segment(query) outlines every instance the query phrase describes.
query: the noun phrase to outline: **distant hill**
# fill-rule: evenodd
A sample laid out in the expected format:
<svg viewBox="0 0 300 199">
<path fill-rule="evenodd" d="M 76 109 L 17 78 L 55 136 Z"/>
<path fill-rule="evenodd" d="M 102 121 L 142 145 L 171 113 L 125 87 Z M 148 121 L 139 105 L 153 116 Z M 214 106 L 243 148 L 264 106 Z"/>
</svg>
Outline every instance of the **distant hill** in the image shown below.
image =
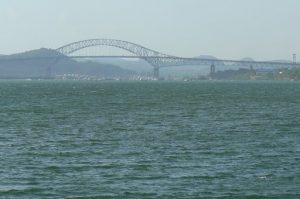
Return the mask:
<svg viewBox="0 0 300 199">
<path fill-rule="evenodd" d="M 250 61 L 248 62 L 252 61 L 256 61 L 252 58 L 250 57 L 246 57 L 240 60 L 243 61 Z"/>
<path fill-rule="evenodd" d="M 152 72 L 153 68 L 149 63 L 144 60 L 140 59 L 131 59 L 113 58 L 99 58 L 92 60 L 101 63 L 103 63 L 117 65 L 125 69 L 137 72 L 138 73 L 143 73 Z"/>
<path fill-rule="evenodd" d="M 135 73 L 130 70 L 124 69 L 118 66 L 111 64 L 107 64 L 89 61 L 85 62 L 68 59 L 63 59 L 58 62 L 55 60 L 45 59 L 14 61 L 3 61 L 4 59 L 15 58 L 40 57 L 46 57 L 58 55 L 63 56 L 56 51 L 55 50 L 42 48 L 42 49 L 35 50 L 6 56 L 1 56 L 0 63 L 0 78 L 40 78 L 47 77 L 50 73 L 53 75 L 76 74 L 96 77 L 103 78 L 112 78 L 116 77 L 123 78 L 131 76 Z M 51 73 L 50 70 L 50 65 L 51 67 Z"/>
<path fill-rule="evenodd" d="M 211 60 L 217 60 L 219 59 L 215 57 L 210 55 L 201 55 L 194 58 L 206 59 Z"/>
<path fill-rule="evenodd" d="M 269 62 L 274 62 L 287 63 L 292 63 L 292 61 L 288 60 L 272 60 Z"/>
<path fill-rule="evenodd" d="M 273 62 L 288 63 L 289 63 L 293 62 L 289 60 L 266 60 L 264 61 Z M 241 61 L 255 61 L 257 60 L 253 60 L 255 59 L 248 57 L 244 57 L 246 58 L 241 59 Z"/>
</svg>

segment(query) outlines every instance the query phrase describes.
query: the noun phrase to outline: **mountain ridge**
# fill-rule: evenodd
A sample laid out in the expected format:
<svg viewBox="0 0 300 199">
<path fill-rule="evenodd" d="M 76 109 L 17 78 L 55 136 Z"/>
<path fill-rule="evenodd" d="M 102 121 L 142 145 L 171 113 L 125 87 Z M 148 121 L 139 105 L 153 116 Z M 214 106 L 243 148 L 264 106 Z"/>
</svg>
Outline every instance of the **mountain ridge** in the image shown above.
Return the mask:
<svg viewBox="0 0 300 199">
<path fill-rule="evenodd" d="M 41 57 L 61 56 L 65 56 L 56 51 L 52 49 L 40 48 L 42 49 L 37 49 L 20 53 L 9 55 L 5 55 L 1 56 L 0 63 L 0 78 L 28 78 L 35 77 L 33 78 L 52 76 L 59 76 L 67 74 L 74 74 L 97 77 L 104 78 L 125 78 L 131 76 L 135 74 L 135 72 L 127 69 L 124 69 L 119 66 L 111 64 L 107 64 L 96 62 L 89 61 L 87 62 L 81 62 L 71 59 L 63 59 L 57 62 L 57 60 L 46 59 L 28 60 L 2 61 L 13 58 Z"/>
</svg>

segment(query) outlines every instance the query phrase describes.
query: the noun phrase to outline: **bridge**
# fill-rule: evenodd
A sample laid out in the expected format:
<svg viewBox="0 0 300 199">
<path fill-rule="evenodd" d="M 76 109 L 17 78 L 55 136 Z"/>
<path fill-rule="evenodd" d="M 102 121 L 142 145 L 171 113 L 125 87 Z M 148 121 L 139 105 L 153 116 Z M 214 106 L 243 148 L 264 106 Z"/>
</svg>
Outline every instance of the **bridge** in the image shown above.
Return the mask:
<svg viewBox="0 0 300 199">
<path fill-rule="evenodd" d="M 285 68 L 300 67 L 300 64 L 296 63 L 295 59 L 291 62 L 281 62 L 259 61 L 251 61 L 231 60 L 213 59 L 191 58 L 182 57 L 174 56 L 162 53 L 131 42 L 121 40 L 111 39 L 89 39 L 68 44 L 56 49 L 57 54 L 52 56 L 44 57 L 14 57 L 10 59 L 0 59 L 0 61 L 22 60 L 35 59 L 53 59 L 57 61 L 64 59 L 97 58 L 137 58 L 142 59 L 149 63 L 153 68 L 153 74 L 154 78 L 159 79 L 159 72 L 160 68 L 167 67 L 175 66 L 198 65 L 210 65 L 210 75 L 214 74 L 216 71 L 216 66 L 220 67 L 233 66 L 241 66 L 248 67 L 252 69 L 260 67 Z M 129 52 L 134 55 L 128 56 L 124 56 L 120 55 L 115 56 L 93 55 L 77 56 L 72 54 L 76 52 L 86 48 L 94 47 L 96 46 L 108 46 L 117 48 L 122 49 Z"/>
</svg>

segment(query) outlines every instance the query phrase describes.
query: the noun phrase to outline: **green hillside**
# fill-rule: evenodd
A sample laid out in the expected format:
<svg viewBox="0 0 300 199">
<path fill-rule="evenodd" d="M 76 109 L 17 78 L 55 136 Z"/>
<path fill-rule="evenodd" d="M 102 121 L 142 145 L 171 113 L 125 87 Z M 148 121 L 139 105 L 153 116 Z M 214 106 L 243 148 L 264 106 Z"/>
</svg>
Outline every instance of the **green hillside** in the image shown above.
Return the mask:
<svg viewBox="0 0 300 199">
<path fill-rule="evenodd" d="M 75 60 L 69 59 L 63 59 L 59 60 L 51 59 L 42 59 L 44 57 L 63 56 L 54 50 L 41 48 L 43 49 L 34 50 L 22 53 L 5 56 L 0 56 L 0 78 L 49 78 L 49 76 L 55 77 L 64 75 L 69 74 L 75 74 L 95 77 L 102 78 L 125 78 L 130 76 L 134 74 L 134 72 L 120 67 L 115 65 L 89 61 L 85 62 L 81 61 L 79 62 Z M 20 60 L 10 61 L 10 59 L 18 59 L 27 58 L 30 57 L 41 57 L 41 59 L 30 60 Z"/>
</svg>

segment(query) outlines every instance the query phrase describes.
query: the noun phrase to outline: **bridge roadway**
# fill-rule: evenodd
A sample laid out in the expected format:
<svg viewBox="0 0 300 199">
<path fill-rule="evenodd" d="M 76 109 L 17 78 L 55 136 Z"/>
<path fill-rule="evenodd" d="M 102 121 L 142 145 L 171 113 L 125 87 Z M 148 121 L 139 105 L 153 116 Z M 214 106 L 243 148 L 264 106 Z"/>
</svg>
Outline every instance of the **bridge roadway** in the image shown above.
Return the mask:
<svg viewBox="0 0 300 199">
<path fill-rule="evenodd" d="M 189 65 L 209 65 L 213 64 L 217 66 L 239 65 L 242 66 L 265 67 L 300 67 L 300 63 L 269 61 L 248 61 L 238 60 L 216 59 L 211 59 L 195 58 L 175 57 L 145 56 L 137 56 L 115 55 L 106 55 L 104 56 L 101 55 L 97 56 L 47 56 L 25 57 L 14 57 L 12 58 L 8 57 L 0 58 L 0 62 L 21 61 L 50 59 L 51 60 L 74 59 L 86 59 L 91 58 L 89 59 L 104 58 L 116 58 L 139 59 L 167 59 L 171 61 L 173 60 L 177 62 L 173 64 L 159 66 L 162 67 L 180 66 Z"/>
<path fill-rule="evenodd" d="M 129 42 L 120 40 L 108 39 L 90 39 L 76 42 L 63 46 L 57 49 L 55 55 L 45 57 L 41 56 L 31 57 L 25 56 L 21 54 L 19 55 L 0 57 L 0 62 L 14 61 L 31 60 L 48 59 L 55 60 L 54 64 L 55 63 L 60 60 L 64 59 L 68 59 L 109 58 L 136 58 L 144 60 L 153 66 L 154 70 L 153 74 L 155 78 L 159 78 L 159 69 L 163 67 L 179 66 L 192 65 L 210 65 L 211 75 L 215 72 L 216 66 L 220 67 L 233 66 L 239 66 L 248 67 L 252 69 L 262 67 L 283 68 L 300 67 L 300 65 L 295 62 L 282 62 L 260 61 L 227 60 L 217 59 L 188 58 L 169 55 L 158 52 L 134 43 Z M 131 53 L 135 55 L 131 56 L 125 56 L 119 55 L 105 56 L 101 55 L 97 56 L 72 56 L 72 52 L 73 53 L 80 50 L 86 48 L 93 47 L 96 46 L 110 46 L 122 49 Z"/>
</svg>

